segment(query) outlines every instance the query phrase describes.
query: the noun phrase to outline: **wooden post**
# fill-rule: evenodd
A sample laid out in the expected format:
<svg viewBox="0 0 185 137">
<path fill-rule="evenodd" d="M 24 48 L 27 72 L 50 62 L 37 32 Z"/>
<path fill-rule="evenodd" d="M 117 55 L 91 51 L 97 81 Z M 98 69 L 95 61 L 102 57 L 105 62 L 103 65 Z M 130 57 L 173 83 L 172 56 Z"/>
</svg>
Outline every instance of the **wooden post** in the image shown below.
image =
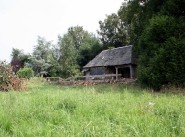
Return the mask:
<svg viewBox="0 0 185 137">
<path fill-rule="evenodd" d="M 133 69 L 131 64 L 129 68 L 130 68 L 130 78 L 133 78 Z"/>
<path fill-rule="evenodd" d="M 106 68 L 104 66 L 104 79 L 103 77 L 104 81 L 105 83 L 105 78 Z"/>
<path fill-rule="evenodd" d="M 116 71 L 116 80 L 118 80 L 118 69 L 119 68 L 115 67 Z"/>
</svg>

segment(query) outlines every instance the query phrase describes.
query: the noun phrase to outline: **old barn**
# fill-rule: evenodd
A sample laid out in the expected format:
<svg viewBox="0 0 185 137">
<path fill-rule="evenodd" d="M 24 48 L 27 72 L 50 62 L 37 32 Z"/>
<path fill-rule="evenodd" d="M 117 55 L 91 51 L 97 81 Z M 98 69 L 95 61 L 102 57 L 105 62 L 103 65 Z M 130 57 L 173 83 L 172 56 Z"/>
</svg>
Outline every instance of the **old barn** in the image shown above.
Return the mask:
<svg viewBox="0 0 185 137">
<path fill-rule="evenodd" d="M 102 75 L 108 75 L 113 74 L 118 80 L 118 76 L 121 76 L 123 78 L 135 78 L 136 76 L 136 59 L 133 53 L 133 46 L 131 45 L 129 46 L 127 46 L 116 48 L 105 50 L 104 50 L 99 54 L 96 57 L 83 67 L 83 71 L 85 75 L 85 76 Z"/>
</svg>

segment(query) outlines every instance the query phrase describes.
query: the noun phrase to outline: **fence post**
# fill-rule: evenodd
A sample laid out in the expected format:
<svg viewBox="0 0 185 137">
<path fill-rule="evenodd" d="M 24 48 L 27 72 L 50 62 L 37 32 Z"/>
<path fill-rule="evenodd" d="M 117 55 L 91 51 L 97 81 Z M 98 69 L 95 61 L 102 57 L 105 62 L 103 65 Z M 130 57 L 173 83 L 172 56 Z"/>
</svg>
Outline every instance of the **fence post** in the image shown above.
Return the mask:
<svg viewBox="0 0 185 137">
<path fill-rule="evenodd" d="M 119 68 L 115 67 L 116 71 L 116 80 L 118 80 L 118 69 Z"/>
</svg>

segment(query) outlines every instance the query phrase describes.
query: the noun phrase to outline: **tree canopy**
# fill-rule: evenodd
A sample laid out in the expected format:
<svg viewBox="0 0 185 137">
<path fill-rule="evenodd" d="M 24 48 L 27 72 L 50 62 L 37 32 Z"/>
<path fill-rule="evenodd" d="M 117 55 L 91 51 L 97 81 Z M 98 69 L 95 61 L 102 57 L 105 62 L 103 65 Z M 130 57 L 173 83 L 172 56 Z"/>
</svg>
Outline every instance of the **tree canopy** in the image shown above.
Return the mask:
<svg viewBox="0 0 185 137">
<path fill-rule="evenodd" d="M 46 76 L 59 76 L 65 78 L 81 74 L 81 71 L 84 65 L 85 65 L 99 53 L 103 48 L 103 47 L 99 39 L 93 34 L 88 32 L 89 31 L 84 30 L 82 26 L 75 26 L 69 28 L 66 34 L 62 35 L 63 36 L 59 35 L 58 38 L 57 44 L 53 44 L 53 42 L 51 41 L 47 41 L 45 38 L 38 36 L 37 40 L 37 44 L 34 47 L 33 52 L 31 55 L 27 55 L 22 51 L 18 49 L 12 49 L 12 67 L 14 65 L 13 64 L 18 65 L 19 65 L 19 68 L 15 67 L 16 71 L 16 72 L 21 68 L 25 66 L 33 69 L 35 75 L 38 76 L 42 74 Z"/>
<path fill-rule="evenodd" d="M 80 26 L 74 26 L 76 27 L 71 27 L 69 28 L 67 33 L 62 36 L 58 36 L 58 41 L 57 48 L 59 52 L 59 60 L 58 60 L 61 65 L 61 72 L 63 77 L 67 77 L 77 75 L 79 75 L 80 71 L 81 71 L 83 66 L 86 64 L 93 58 L 102 50 L 102 46 L 98 38 L 96 38 L 93 34 L 86 31 Z"/>
<path fill-rule="evenodd" d="M 12 50 L 11 57 L 12 57 L 11 61 L 11 65 L 13 68 L 13 72 L 16 73 L 20 68 L 24 67 L 25 63 L 29 61 L 30 54 L 29 56 L 29 54 L 25 54 L 22 50 L 14 48 Z"/>
<path fill-rule="evenodd" d="M 121 46 L 119 45 L 133 44 L 135 53 L 137 55 L 138 61 L 137 75 L 138 79 L 141 84 L 152 88 L 158 90 L 164 85 L 172 84 L 178 86 L 185 86 L 185 62 L 183 58 L 185 49 L 185 31 L 184 33 L 185 25 L 185 1 L 179 0 L 131 0 L 125 5 L 123 3 L 118 12 L 107 16 L 105 20 L 99 22 L 100 26 L 100 30 L 98 32 L 104 45 L 116 47 Z"/>
</svg>

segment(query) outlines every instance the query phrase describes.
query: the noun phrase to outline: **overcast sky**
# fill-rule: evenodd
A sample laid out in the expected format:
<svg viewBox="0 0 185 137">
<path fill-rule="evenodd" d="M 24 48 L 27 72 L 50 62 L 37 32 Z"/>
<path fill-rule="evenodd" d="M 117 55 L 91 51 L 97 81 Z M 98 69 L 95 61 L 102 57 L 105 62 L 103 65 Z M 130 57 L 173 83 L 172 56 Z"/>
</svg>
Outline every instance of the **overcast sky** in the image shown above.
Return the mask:
<svg viewBox="0 0 185 137">
<path fill-rule="evenodd" d="M 16 48 L 24 50 L 27 53 L 31 53 L 34 45 L 36 45 L 37 36 L 45 37 L 48 41 L 52 40 L 56 42 L 58 34 L 62 35 L 67 32 L 68 27 L 79 25 L 84 27 L 84 29 L 90 32 L 96 33 L 96 30 L 99 29 L 99 23 L 98 25 L 99 20 L 104 20 L 106 16 L 117 11 L 121 5 L 124 0 L 0 0 L 0 60 L 5 60 L 10 61 L 10 56 L 12 48 Z"/>
</svg>

